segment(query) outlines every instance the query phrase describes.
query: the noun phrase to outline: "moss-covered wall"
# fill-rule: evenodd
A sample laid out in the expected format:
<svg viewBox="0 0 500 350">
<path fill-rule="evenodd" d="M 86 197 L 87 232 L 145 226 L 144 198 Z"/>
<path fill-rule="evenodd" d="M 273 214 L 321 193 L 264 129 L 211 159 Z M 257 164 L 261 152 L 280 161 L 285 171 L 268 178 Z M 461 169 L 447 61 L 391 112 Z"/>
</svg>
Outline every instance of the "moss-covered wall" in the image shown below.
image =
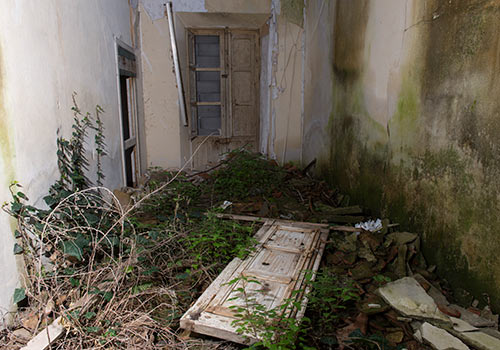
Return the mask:
<svg viewBox="0 0 500 350">
<path fill-rule="evenodd" d="M 398 1 L 355 1 L 337 0 L 332 61 L 333 104 L 328 127 L 329 148 L 318 154 L 320 173 L 349 194 L 354 202 L 363 204 L 376 215 L 387 216 L 407 229 L 420 232 L 424 240 L 424 251 L 430 263 L 436 264 L 439 272 L 455 286 L 471 290 L 479 299 L 482 293 L 488 293 L 495 309 L 500 310 L 500 261 L 497 257 L 500 245 L 500 1 L 477 0 L 459 1 L 412 1 L 397 9 Z"/>
</svg>

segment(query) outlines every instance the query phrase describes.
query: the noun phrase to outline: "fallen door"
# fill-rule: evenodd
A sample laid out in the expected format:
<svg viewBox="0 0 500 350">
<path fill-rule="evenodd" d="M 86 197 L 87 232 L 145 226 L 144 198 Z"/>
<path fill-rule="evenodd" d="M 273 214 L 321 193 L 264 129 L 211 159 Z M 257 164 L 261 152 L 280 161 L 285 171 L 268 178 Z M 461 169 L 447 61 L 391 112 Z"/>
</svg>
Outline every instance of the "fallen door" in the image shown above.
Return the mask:
<svg viewBox="0 0 500 350">
<path fill-rule="evenodd" d="M 180 323 L 182 328 L 243 344 L 257 342 L 259 338 L 250 334 L 242 335 L 238 333 L 232 323 L 236 318 L 232 306 L 244 306 L 245 302 L 240 291 L 244 288 L 246 296 L 251 295 L 259 305 L 263 305 L 269 310 L 281 306 L 288 299 L 295 295 L 294 291 L 306 292 L 304 283 L 306 271 L 317 271 L 326 242 L 328 231 L 325 225 L 301 223 L 293 223 L 268 220 L 258 232 L 256 236 L 259 243 L 254 252 L 243 261 L 237 258 L 232 261 L 209 287 L 198 300 L 182 317 Z M 299 310 L 293 310 L 289 317 L 302 318 L 305 306 Z M 259 281 L 259 283 L 246 283 L 242 276 Z M 236 283 L 228 283 L 236 279 Z"/>
</svg>

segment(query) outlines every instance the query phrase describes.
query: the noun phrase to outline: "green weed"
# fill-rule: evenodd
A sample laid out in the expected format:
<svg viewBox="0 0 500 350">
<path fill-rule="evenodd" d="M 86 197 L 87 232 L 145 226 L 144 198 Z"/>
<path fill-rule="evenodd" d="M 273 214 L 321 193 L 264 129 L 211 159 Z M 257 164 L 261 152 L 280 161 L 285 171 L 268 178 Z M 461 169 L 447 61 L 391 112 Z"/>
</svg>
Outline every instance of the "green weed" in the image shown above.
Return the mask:
<svg viewBox="0 0 500 350">
<path fill-rule="evenodd" d="M 267 160 L 258 154 L 251 153 L 244 150 L 239 149 L 229 153 L 227 164 L 222 169 L 214 171 L 212 175 L 214 179 L 214 191 L 218 194 L 226 196 L 220 199 L 244 199 L 248 197 L 257 195 L 270 196 L 274 190 L 278 188 L 285 175 L 284 170 L 276 166 L 274 163 Z"/>
<path fill-rule="evenodd" d="M 222 266 L 228 263 L 235 257 L 243 259 L 252 251 L 256 242 L 253 236 L 254 230 L 254 226 L 245 226 L 234 221 L 219 219 L 214 212 L 208 212 L 206 217 L 199 221 L 198 225 L 186 238 L 188 250 L 196 261 L 208 267 L 213 264 Z"/>
<path fill-rule="evenodd" d="M 248 284 L 262 284 L 258 280 L 243 276 L 234 279 L 227 284 L 231 285 L 235 285 L 241 282 L 241 287 L 235 288 L 233 292 L 238 294 L 228 300 L 235 300 L 240 299 L 244 303 L 230 306 L 234 313 L 235 320 L 232 323 L 238 333 L 247 337 L 251 336 L 260 340 L 252 345 L 249 349 L 256 349 L 263 348 L 272 350 L 299 349 L 313 349 L 304 345 L 302 335 L 304 331 L 302 324 L 310 321 L 306 317 L 299 321 L 294 318 L 293 314 L 302 308 L 302 300 L 298 297 L 304 291 L 298 290 L 293 292 L 291 298 L 287 299 L 280 305 L 274 308 L 270 309 L 258 302 L 258 295 L 263 292 L 259 290 L 250 294 L 247 290 Z"/>
<path fill-rule="evenodd" d="M 312 281 L 312 273 L 310 272 L 306 275 L 307 283 L 312 287 L 312 291 L 309 295 L 309 306 L 312 311 L 319 316 L 314 318 L 323 326 L 327 327 L 335 322 L 338 318 L 342 316 L 342 311 L 359 299 L 357 291 L 353 286 L 353 281 L 344 276 L 339 276 L 335 274 L 327 268 L 322 269 L 324 270 L 318 272 L 314 281 Z"/>
</svg>

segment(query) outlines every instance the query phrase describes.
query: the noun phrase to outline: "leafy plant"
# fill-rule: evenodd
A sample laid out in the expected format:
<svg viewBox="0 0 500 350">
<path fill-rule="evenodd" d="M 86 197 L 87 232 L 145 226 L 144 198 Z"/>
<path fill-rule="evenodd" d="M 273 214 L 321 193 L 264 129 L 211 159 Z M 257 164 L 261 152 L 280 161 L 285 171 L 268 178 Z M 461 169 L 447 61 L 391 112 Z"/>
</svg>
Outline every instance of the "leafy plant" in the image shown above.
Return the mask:
<svg viewBox="0 0 500 350">
<path fill-rule="evenodd" d="M 235 257 L 243 259 L 252 251 L 256 242 L 252 235 L 254 231 L 254 227 L 241 225 L 238 222 L 218 219 L 215 212 L 208 212 L 205 218 L 199 221 L 199 225 L 186 237 L 187 246 L 190 253 L 198 262 L 208 265 L 214 264 L 225 265 Z"/>
<path fill-rule="evenodd" d="M 248 292 L 248 285 L 253 283 L 260 285 L 261 281 L 244 276 L 231 280 L 227 285 L 242 285 L 232 292 L 238 294 L 228 300 L 241 300 L 242 302 L 229 307 L 234 311 L 236 319 L 232 323 L 238 333 L 244 336 L 260 339 L 249 348 L 253 349 L 262 347 L 264 348 L 274 350 L 295 349 L 297 341 L 299 341 L 301 349 L 311 349 L 300 342 L 304 339 L 301 336 L 304 330 L 301 326 L 301 322 L 306 323 L 310 321 L 304 317 L 300 322 L 293 317 L 294 313 L 298 311 L 302 308 L 302 301 L 298 296 L 304 292 L 299 290 L 293 292 L 291 298 L 285 300 L 282 304 L 277 307 L 269 309 L 264 305 L 258 302 L 258 296 L 262 291 Z"/>
<path fill-rule="evenodd" d="M 340 311 L 346 309 L 349 304 L 354 302 L 359 299 L 357 291 L 353 286 L 353 281 L 343 276 L 339 276 L 325 267 L 322 271 L 317 272 L 315 279 L 312 280 L 313 275 L 310 271 L 306 276 L 307 283 L 313 288 L 309 296 L 309 306 L 320 316 L 316 319 L 321 322 L 323 326 L 331 323 L 341 316 Z"/>
<path fill-rule="evenodd" d="M 38 277 L 50 277 L 58 273 L 46 271 L 40 260 L 44 257 L 48 258 L 52 253 L 54 258 L 59 255 L 73 259 L 73 263 L 84 266 L 83 261 L 98 252 L 112 252 L 117 243 L 113 238 L 113 234 L 107 234 L 112 225 L 115 214 L 106 209 L 106 204 L 100 192 L 89 188 L 92 184 L 86 174 L 89 164 L 85 156 L 85 145 L 89 129 L 95 130 L 95 141 L 97 156 L 97 183 L 101 184 L 104 178 L 101 165 L 102 157 L 106 155 L 103 131 L 104 127 L 100 117 L 103 109 L 97 105 L 95 122 L 89 113 L 82 115 L 76 101 L 77 96 L 73 95 L 73 122 L 71 138 L 67 139 L 60 136 L 57 139 L 57 154 L 60 177 L 49 189 L 49 193 L 44 199 L 50 210 L 39 208 L 24 203 L 30 199 L 22 191 L 22 186 L 14 181 L 9 187 L 12 197 L 12 202 L 4 204 L 3 209 L 18 221 L 18 228 L 15 232 L 15 236 L 18 240 L 14 246 L 14 254 L 25 254 L 25 260 L 32 262 L 26 264 L 31 273 Z M 68 281 L 74 286 L 79 280 L 70 276 Z M 17 301 L 21 296 L 19 288 L 13 298 Z M 99 242 L 101 249 L 97 249 L 94 242 Z M 57 207 L 57 212 L 52 211 Z"/>
<path fill-rule="evenodd" d="M 212 176 L 214 179 L 214 189 L 216 193 L 224 194 L 225 198 L 221 199 L 243 199 L 253 195 L 261 194 L 265 196 L 270 196 L 275 189 L 278 188 L 281 181 L 285 175 L 284 171 L 268 160 L 257 154 L 249 152 L 243 149 L 238 149 L 228 153 L 225 167 L 215 171 Z"/>
</svg>

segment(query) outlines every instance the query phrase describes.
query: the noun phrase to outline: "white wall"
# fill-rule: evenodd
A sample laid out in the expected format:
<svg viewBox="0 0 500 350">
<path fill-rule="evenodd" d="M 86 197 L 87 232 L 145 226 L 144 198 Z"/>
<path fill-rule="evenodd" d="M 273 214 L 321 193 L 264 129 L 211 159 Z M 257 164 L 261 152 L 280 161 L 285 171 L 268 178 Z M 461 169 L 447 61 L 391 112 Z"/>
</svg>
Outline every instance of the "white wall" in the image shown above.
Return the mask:
<svg viewBox="0 0 500 350">
<path fill-rule="evenodd" d="M 181 167 L 181 131 L 178 98 L 175 75 L 173 68 L 168 21 L 165 16 L 155 19 L 149 15 L 148 10 L 141 5 L 139 7 L 140 19 L 141 57 L 142 62 L 143 92 L 147 157 L 147 163 L 148 167 L 158 166 L 164 168 Z"/>
<path fill-rule="evenodd" d="M 307 164 L 319 155 L 323 154 L 328 147 L 328 123 L 332 109 L 332 73 L 335 9 L 335 1 L 307 0 L 305 27 L 305 58 L 304 107 L 302 161 Z"/>
<path fill-rule="evenodd" d="M 106 176 L 105 185 L 114 188 L 122 186 L 122 157 L 116 67 L 115 36 L 130 45 L 130 23 L 128 2 L 124 0 L 46 0 L 42 1 L 22 0 L 2 0 L 0 4 L 0 86 L 0 131 L 2 135 L 0 169 L 0 198 L 2 202 L 11 199 L 7 187 L 12 180 L 17 180 L 24 185 L 26 193 L 34 204 L 40 205 L 49 187 L 58 177 L 56 158 L 56 133 L 58 129 L 64 137 L 71 137 L 72 113 L 72 93 L 76 92 L 81 111 L 93 112 L 97 103 L 107 111 L 103 116 L 108 155 L 102 163 Z M 14 257 L 12 251 L 14 242 L 9 217 L 4 213 L 0 213 L 0 314 L 10 308 L 14 289 L 20 285 Z"/>
</svg>

